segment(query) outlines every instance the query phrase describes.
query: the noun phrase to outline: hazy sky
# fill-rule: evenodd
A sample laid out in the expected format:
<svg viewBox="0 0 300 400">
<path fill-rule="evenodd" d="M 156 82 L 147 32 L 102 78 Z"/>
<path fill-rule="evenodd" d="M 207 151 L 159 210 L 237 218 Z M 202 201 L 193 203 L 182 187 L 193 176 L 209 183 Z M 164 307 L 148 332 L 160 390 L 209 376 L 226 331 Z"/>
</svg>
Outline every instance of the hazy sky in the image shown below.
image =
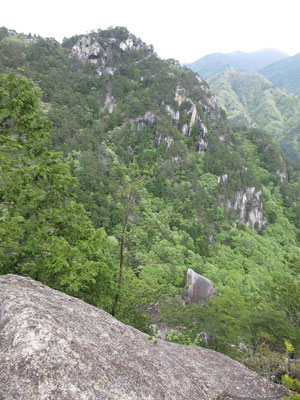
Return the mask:
<svg viewBox="0 0 300 400">
<path fill-rule="evenodd" d="M 239 50 L 248 52 L 270 47 L 277 48 L 291 55 L 295 54 L 300 52 L 299 31 L 300 0 L 154 0 L 149 1 L 139 0 L 89 0 L 85 1 L 69 0 L 8 0 L 1 3 L 0 25 L 20 32 L 36 34 L 46 37 L 53 37 L 60 41 L 64 37 L 69 37 L 75 34 L 85 33 L 93 29 L 105 29 L 110 26 L 125 26 L 134 34 L 149 44 L 153 44 L 158 55 L 162 58 L 173 58 L 183 62 L 191 62 L 207 54 L 215 52 L 229 52 Z"/>
</svg>

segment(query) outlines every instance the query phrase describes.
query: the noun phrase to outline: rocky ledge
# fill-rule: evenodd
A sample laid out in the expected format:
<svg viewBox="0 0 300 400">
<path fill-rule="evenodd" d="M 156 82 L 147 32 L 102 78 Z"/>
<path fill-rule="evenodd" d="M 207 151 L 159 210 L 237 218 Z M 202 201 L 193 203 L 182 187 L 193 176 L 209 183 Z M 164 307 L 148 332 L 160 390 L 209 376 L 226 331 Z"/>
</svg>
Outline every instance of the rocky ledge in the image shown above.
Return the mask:
<svg viewBox="0 0 300 400">
<path fill-rule="evenodd" d="M 224 398 L 228 393 L 230 397 L 255 398 L 279 398 L 285 393 L 285 389 L 265 380 L 237 362 L 219 353 L 199 347 L 187 347 L 162 341 L 149 340 L 148 336 L 129 326 L 124 325 L 105 312 L 85 303 L 78 299 L 65 295 L 29 278 L 12 275 L 0 276 L 0 400 L 23 399 L 40 400 L 44 399 L 65 400 L 89 399 L 124 400 L 174 400 L 179 399 L 192 400 Z"/>
</svg>

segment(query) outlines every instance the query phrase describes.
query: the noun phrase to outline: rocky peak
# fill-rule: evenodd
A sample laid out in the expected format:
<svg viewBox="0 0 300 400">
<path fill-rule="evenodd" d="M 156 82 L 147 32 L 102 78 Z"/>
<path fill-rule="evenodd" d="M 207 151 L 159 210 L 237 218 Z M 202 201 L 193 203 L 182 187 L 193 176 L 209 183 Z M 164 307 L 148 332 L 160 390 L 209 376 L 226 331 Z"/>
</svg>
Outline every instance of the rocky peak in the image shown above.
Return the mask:
<svg viewBox="0 0 300 400">
<path fill-rule="evenodd" d="M 239 398 L 255 398 L 280 397 L 286 394 L 287 390 L 266 380 L 230 358 L 214 351 L 195 346 L 184 346 L 159 340 L 155 341 L 149 340 L 148 336 L 129 326 L 124 325 L 108 314 L 80 300 L 49 288 L 31 279 L 14 275 L 0 276 L 0 393 L 3 400 L 39 399 L 105 400 L 165 400 L 184 399 L 211 400 L 227 396 Z"/>
<path fill-rule="evenodd" d="M 89 34 L 84 36 L 80 39 L 77 42 L 73 47 L 71 51 L 72 55 L 78 58 L 83 62 L 89 61 L 93 62 L 97 61 L 100 57 L 101 50 L 103 53 L 103 49 L 93 36 Z"/>
<path fill-rule="evenodd" d="M 129 34 L 128 38 L 120 43 L 119 46 L 119 48 L 123 51 L 127 51 L 125 50 L 131 51 L 137 50 L 136 51 L 142 50 L 145 52 L 153 52 L 152 46 L 145 43 L 138 39 L 133 35 Z"/>
<path fill-rule="evenodd" d="M 71 51 L 71 54 L 79 59 L 83 62 L 89 61 L 95 63 L 97 63 L 100 59 L 100 64 L 105 65 L 111 61 L 113 52 L 116 53 L 121 57 L 122 53 L 128 51 L 132 52 L 135 51 L 141 53 L 134 62 L 138 62 L 146 57 L 153 55 L 153 49 L 151 45 L 148 45 L 128 32 L 127 30 L 118 35 L 118 31 L 112 29 L 107 31 L 103 31 L 99 30 L 98 33 L 93 32 L 83 36 L 76 42 Z M 124 35 L 128 37 L 124 40 Z"/>
</svg>

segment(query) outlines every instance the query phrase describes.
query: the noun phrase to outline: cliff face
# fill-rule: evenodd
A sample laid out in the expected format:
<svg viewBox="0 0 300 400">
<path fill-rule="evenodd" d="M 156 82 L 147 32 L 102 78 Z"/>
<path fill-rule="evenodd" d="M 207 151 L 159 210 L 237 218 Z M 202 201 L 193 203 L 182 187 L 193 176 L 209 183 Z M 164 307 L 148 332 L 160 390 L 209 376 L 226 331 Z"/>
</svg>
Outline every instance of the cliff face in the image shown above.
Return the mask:
<svg viewBox="0 0 300 400">
<path fill-rule="evenodd" d="M 261 190 L 257 191 L 255 187 L 250 187 L 243 191 L 238 191 L 235 195 L 233 209 L 237 210 L 238 216 L 237 222 L 238 220 L 253 228 L 260 230 L 266 225 L 266 221 L 263 214 L 263 208 L 261 198 Z M 232 208 L 230 201 L 228 201 L 228 209 Z"/>
<path fill-rule="evenodd" d="M 108 314 L 79 300 L 58 292 L 28 278 L 12 275 L 0 277 L 0 387 L 1 399 L 39 399 L 119 399 L 153 400 L 168 399 L 215 399 L 219 395 L 226 392 L 237 396 L 254 397 L 281 396 L 286 390 L 263 379 L 240 364 L 221 354 L 198 347 L 187 347 L 161 341 L 155 343 L 144 334 L 129 326 L 122 324 Z"/>
<path fill-rule="evenodd" d="M 103 178 L 93 179 L 88 163 L 83 167 L 83 160 L 94 158 L 100 170 L 112 169 L 110 165 L 103 166 L 100 161 L 105 158 L 106 149 L 113 150 L 120 165 L 127 167 L 134 159 L 138 160 L 140 172 L 143 176 L 146 163 L 150 172 L 153 168 L 155 180 L 146 188 L 156 196 L 166 196 L 166 186 L 175 187 L 183 175 L 187 175 L 191 190 L 186 191 L 186 195 L 200 200 L 192 200 L 193 214 L 207 228 L 206 238 L 210 236 L 211 225 L 217 234 L 219 229 L 207 212 L 210 207 L 204 201 L 211 195 L 204 195 L 203 185 L 197 185 L 206 173 L 214 174 L 221 186 L 226 187 L 221 194 L 218 189 L 212 194 L 214 207 L 222 206 L 232 223 L 238 220 L 259 231 L 267 224 L 263 196 L 254 199 L 255 205 L 248 191 L 255 186 L 255 195 L 260 191 L 259 181 L 254 176 L 238 179 L 232 175 L 248 165 L 243 153 L 237 150 L 225 115 L 205 81 L 201 80 L 196 74 L 172 60 L 163 61 L 155 53 L 152 46 L 148 45 L 124 28 L 116 27 L 67 38 L 62 45 L 37 37 L 32 43 L 17 35 L 18 42 L 27 56 L 28 61 L 25 69 L 31 79 L 39 83 L 44 92 L 44 106 L 54 127 L 52 138 L 54 147 L 63 151 L 68 157 L 74 149 L 78 153 L 78 161 L 82 166 L 77 171 L 80 183 L 84 188 L 79 198 L 91 215 L 96 226 L 104 226 L 112 233 L 115 223 L 112 217 L 112 206 L 107 205 L 107 196 L 113 196 L 114 203 L 118 204 L 115 194 L 107 189 L 112 181 L 104 182 Z M 287 169 L 268 155 L 267 165 L 272 161 L 275 166 L 271 172 L 284 182 Z M 23 65 L 23 60 L 15 59 L 15 67 Z M 2 61 L 5 65 L 4 71 L 10 65 L 3 56 Z M 2 53 L 0 40 L 0 53 L 4 55 L 8 51 L 4 45 Z M 177 202 L 177 194 L 171 192 L 171 197 Z M 95 198 L 102 192 L 104 199 Z M 219 197 L 223 200 L 216 204 Z M 266 145 L 266 151 L 272 147 Z"/>
<path fill-rule="evenodd" d="M 167 67 L 158 58 L 154 52 L 152 46 L 146 44 L 123 28 L 104 33 L 101 29 L 96 33 L 91 33 L 80 37 L 71 49 L 71 55 L 82 62 L 95 64 L 97 75 L 105 77 L 107 93 L 105 106 L 110 114 L 116 109 L 116 105 L 110 108 L 106 105 L 111 105 L 114 98 L 117 104 L 118 93 L 114 90 L 115 86 L 114 82 L 120 79 L 120 73 L 130 78 L 131 82 L 135 81 L 139 74 L 134 73 L 128 74 L 128 59 L 133 66 L 142 63 L 147 66 L 147 61 L 151 59 L 149 66 L 139 69 L 143 72 L 139 78 L 138 85 L 143 89 L 152 85 L 154 79 L 162 79 L 163 71 Z M 195 76 L 191 77 L 192 81 L 188 84 L 182 76 L 177 76 L 170 65 L 164 80 L 169 80 L 168 87 L 156 104 L 149 105 L 152 110 L 146 111 L 167 114 L 176 128 L 185 136 L 191 136 L 193 127 L 199 133 L 194 142 L 196 150 L 200 152 L 207 150 L 207 141 L 205 137 L 208 131 L 207 124 L 213 126 L 217 124 L 220 118 L 220 110 L 219 105 L 204 81 Z M 197 94 L 194 99 L 190 99 L 191 88 L 188 86 L 192 83 L 192 91 Z M 158 69 L 152 67 L 151 60 L 153 65 L 157 64 Z M 127 71 L 123 71 L 126 64 Z M 137 121 L 143 117 L 138 116 Z M 171 146 L 167 143 L 167 149 Z"/>
<path fill-rule="evenodd" d="M 93 63 L 100 61 L 103 66 L 112 61 L 112 54 L 120 53 L 118 54 L 123 58 L 126 51 L 135 52 L 136 59 L 135 62 L 138 63 L 144 59 L 149 58 L 153 55 L 153 51 L 152 47 L 146 44 L 128 32 L 125 33 L 127 37 L 123 42 L 121 37 L 117 38 L 113 33 L 110 37 L 102 37 L 101 33 L 97 35 L 92 33 L 83 36 L 76 42 L 72 48 L 72 55 L 84 62 L 89 61 Z"/>
<path fill-rule="evenodd" d="M 123 112 L 123 105 L 119 101 L 120 94 L 117 89 L 121 79 L 129 78 L 132 85 L 134 81 L 143 95 L 139 96 L 144 99 L 149 95 L 149 89 L 152 88 L 151 96 L 152 104 L 148 102 L 143 114 L 137 115 L 132 114 L 132 118 L 128 118 L 128 113 L 124 114 L 124 121 L 136 124 L 136 128 L 140 135 L 155 129 L 154 143 L 149 141 L 148 148 L 164 149 L 164 157 L 168 163 L 180 165 L 184 161 L 184 157 L 179 148 L 186 145 L 189 152 L 204 155 L 209 149 L 212 136 L 216 135 L 217 147 L 224 147 L 225 152 L 230 151 L 232 147 L 226 131 L 226 124 L 219 130 L 218 125 L 222 124 L 221 110 L 217 101 L 205 82 L 193 74 L 181 71 L 176 64 L 167 64 L 159 59 L 150 47 L 123 28 L 115 30 L 88 34 L 80 37 L 72 47 L 70 56 L 78 59 L 84 64 L 94 63 L 95 73 L 105 79 L 106 89 L 105 103 L 101 107 L 113 116 Z M 237 210 L 233 212 L 227 212 L 228 215 L 233 215 L 235 222 L 239 220 L 254 229 L 261 230 L 266 224 L 266 220 L 263 214 L 263 204 L 260 192 L 254 188 L 255 194 L 250 187 L 241 188 L 236 194 L 236 198 L 233 202 L 227 201 L 227 210 Z M 224 174 L 220 179 L 227 184 L 228 174 Z M 134 71 L 129 72 L 129 64 Z M 136 92 L 133 97 L 138 97 Z"/>
</svg>

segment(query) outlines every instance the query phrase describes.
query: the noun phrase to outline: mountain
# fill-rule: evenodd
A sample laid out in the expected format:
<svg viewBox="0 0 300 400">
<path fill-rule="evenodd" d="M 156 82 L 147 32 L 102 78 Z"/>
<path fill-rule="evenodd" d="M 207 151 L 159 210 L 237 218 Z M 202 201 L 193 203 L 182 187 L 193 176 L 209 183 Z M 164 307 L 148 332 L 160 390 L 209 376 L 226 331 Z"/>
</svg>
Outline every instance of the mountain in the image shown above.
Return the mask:
<svg viewBox="0 0 300 400">
<path fill-rule="evenodd" d="M 257 71 L 263 75 L 272 82 L 279 86 L 279 87 L 284 88 L 294 94 L 300 97 L 300 53 L 295 55 L 271 64 L 262 68 Z"/>
<path fill-rule="evenodd" d="M 1 290 L 0 295 L 0 345 L 2 360 L 0 368 L 0 392 L 3 400 L 13 399 L 20 400 L 25 398 L 35 400 L 46 398 L 81 400 L 85 398 L 92 400 L 123 400 L 127 399 L 136 400 L 144 399 L 153 400 L 192 399 L 202 400 L 224 396 L 245 396 L 249 398 L 272 397 L 287 395 L 288 390 L 261 377 L 244 366 L 219 353 L 198 347 L 186 347 L 160 340 L 155 342 L 146 335 L 127 325 L 122 324 L 110 315 L 75 298 L 51 289 L 31 279 L 13 275 L 0 277 Z"/>
<path fill-rule="evenodd" d="M 161 60 L 151 47 L 124 28 L 117 27 L 74 36 L 59 43 L 53 39 L 15 33 L 4 28 L 0 30 L 0 70 L 1 74 L 0 145 L 0 272 L 29 276 L 57 289 L 75 295 L 108 312 L 123 322 L 151 335 L 155 332 L 150 311 L 153 304 L 162 305 L 161 318 L 176 329 L 168 339 L 185 344 L 198 344 L 245 361 L 253 353 L 275 352 L 284 352 L 284 339 L 299 347 L 299 273 L 300 183 L 298 167 L 289 161 L 269 135 L 257 128 L 231 128 L 224 112 L 206 83 L 195 73 L 171 60 Z M 214 287 L 216 298 L 208 303 L 183 306 L 180 301 L 189 268 L 209 279 Z M 256 361 L 265 373 L 270 373 L 260 362 L 259 356 Z M 202 341 L 199 332 L 206 332 L 207 338 Z"/>
<path fill-rule="evenodd" d="M 208 79 L 217 74 L 225 71 L 228 69 L 233 68 L 241 72 L 256 72 L 270 64 L 271 64 L 288 57 L 288 55 L 276 49 L 265 49 L 251 53 L 247 53 L 239 51 L 231 53 L 216 53 L 207 55 L 192 63 L 185 65 L 198 74 L 203 79 Z"/>
<path fill-rule="evenodd" d="M 296 162 L 300 164 L 300 102 L 299 98 L 273 84 L 260 74 L 254 74 L 238 72 L 234 70 L 227 70 L 227 71 L 214 77 L 209 80 L 209 84 L 216 95 L 220 105 L 226 112 L 232 125 L 244 125 L 256 127 L 266 130 L 281 147 L 287 156 Z"/>
</svg>

